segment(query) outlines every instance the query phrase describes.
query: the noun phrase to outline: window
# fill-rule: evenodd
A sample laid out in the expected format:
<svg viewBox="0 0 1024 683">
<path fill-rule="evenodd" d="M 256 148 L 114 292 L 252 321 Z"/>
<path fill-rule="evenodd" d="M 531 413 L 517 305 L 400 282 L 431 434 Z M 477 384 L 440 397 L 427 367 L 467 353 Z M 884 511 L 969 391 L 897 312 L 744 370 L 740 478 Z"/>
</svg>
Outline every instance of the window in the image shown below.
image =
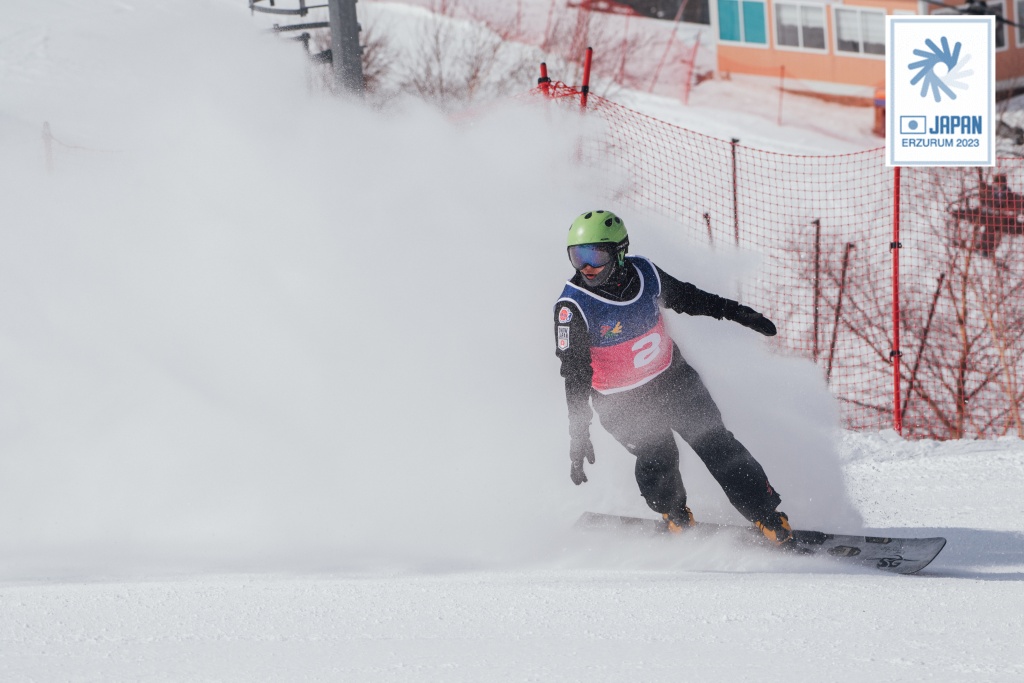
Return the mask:
<svg viewBox="0 0 1024 683">
<path fill-rule="evenodd" d="M 767 39 L 765 3 L 759 0 L 718 0 L 719 30 L 721 40 L 767 45 Z"/>
<path fill-rule="evenodd" d="M 841 8 L 836 7 L 835 12 L 836 38 L 836 48 L 838 52 L 855 53 L 869 55 L 885 55 L 885 12 L 881 10 L 864 9 L 847 7 Z"/>
<path fill-rule="evenodd" d="M 996 49 L 1006 48 L 1005 24 L 997 19 L 1004 17 L 1004 3 L 1000 0 L 986 3 L 988 10 L 997 17 L 995 28 L 995 39 Z"/>
<path fill-rule="evenodd" d="M 777 45 L 782 46 L 822 50 L 826 49 L 824 8 L 819 5 L 801 5 L 789 3 L 775 3 L 775 10 Z"/>
<path fill-rule="evenodd" d="M 1024 0 L 1017 0 L 1015 6 L 1014 21 L 1018 24 L 1017 29 L 1017 46 L 1024 44 L 1024 23 L 1020 22 L 1020 17 L 1024 16 Z M 1000 27 L 997 21 L 997 34 Z"/>
</svg>

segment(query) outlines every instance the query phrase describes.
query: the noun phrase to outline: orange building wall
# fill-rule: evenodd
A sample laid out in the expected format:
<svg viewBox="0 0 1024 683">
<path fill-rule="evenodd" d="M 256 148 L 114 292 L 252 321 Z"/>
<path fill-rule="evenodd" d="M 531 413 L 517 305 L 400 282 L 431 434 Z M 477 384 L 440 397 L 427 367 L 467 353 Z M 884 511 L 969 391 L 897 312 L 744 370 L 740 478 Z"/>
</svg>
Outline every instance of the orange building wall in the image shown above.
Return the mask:
<svg viewBox="0 0 1024 683">
<path fill-rule="evenodd" d="M 769 47 L 750 47 L 727 43 L 717 43 L 718 72 L 729 74 L 735 73 L 780 78 L 783 66 L 787 88 L 800 89 L 799 81 L 812 81 L 856 89 L 870 99 L 874 88 L 885 82 L 885 59 L 881 56 L 849 56 L 836 54 L 832 6 L 826 5 L 827 54 L 775 49 L 775 21 L 773 3 L 768 1 L 767 8 Z M 1005 28 L 1007 48 L 996 52 L 997 81 L 1004 82 L 1024 75 L 1024 49 L 1016 47 L 1016 29 L 1008 24 Z M 891 15 L 894 10 L 916 13 L 918 6 L 916 0 L 855 0 L 842 6 L 883 8 Z M 1006 18 L 1014 22 L 1014 0 L 1005 0 Z"/>
</svg>

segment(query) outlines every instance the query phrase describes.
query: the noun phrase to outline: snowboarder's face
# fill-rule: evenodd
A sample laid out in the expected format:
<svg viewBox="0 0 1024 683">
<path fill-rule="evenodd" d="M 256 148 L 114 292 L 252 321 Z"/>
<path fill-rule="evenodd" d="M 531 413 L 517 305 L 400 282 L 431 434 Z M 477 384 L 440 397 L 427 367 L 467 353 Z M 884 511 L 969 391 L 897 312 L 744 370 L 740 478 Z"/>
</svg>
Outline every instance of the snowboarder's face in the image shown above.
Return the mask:
<svg viewBox="0 0 1024 683">
<path fill-rule="evenodd" d="M 588 283 L 594 281 L 608 266 L 595 267 L 590 265 L 585 265 L 578 271 L 581 273 Z"/>
</svg>

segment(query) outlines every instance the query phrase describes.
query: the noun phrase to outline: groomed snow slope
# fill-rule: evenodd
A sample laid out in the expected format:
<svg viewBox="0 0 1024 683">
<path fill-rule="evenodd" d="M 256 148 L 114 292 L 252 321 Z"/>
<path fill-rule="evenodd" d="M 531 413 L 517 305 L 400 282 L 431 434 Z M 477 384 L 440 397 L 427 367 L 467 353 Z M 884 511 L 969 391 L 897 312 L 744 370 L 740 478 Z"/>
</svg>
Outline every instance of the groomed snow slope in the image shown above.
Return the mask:
<svg viewBox="0 0 1024 683">
<path fill-rule="evenodd" d="M 1018 492 L 1024 481 L 1024 449 L 1018 440 L 957 443 L 907 443 L 891 434 L 845 436 L 842 452 L 853 495 L 874 529 L 888 533 L 943 534 L 950 543 L 934 564 L 919 576 L 900 577 L 842 568 L 828 562 L 750 555 L 733 548 L 665 542 L 599 544 L 566 533 L 532 560 L 495 567 L 411 567 L 359 572 L 285 572 L 155 575 L 116 579 L 56 580 L 41 573 L 35 579 L 5 582 L 0 589 L 0 675 L 5 680 L 183 680 L 494 681 L 860 680 L 1016 681 L 1024 674 L 1019 638 L 1024 623 L 1020 583 L 1024 575 L 1024 540 L 1016 524 L 1024 512 Z"/>
<path fill-rule="evenodd" d="M 304 59 L 294 45 L 258 33 L 242 2 L 191 0 L 168 3 L 53 0 L 10 4 L 0 11 L 0 185 L 3 189 L 0 261 L 0 681 L 168 680 L 583 681 L 959 679 L 1009 681 L 1023 677 L 1024 445 L 1018 440 L 952 443 L 905 442 L 893 434 L 842 434 L 821 377 L 802 361 L 777 357 L 750 331 L 711 320 L 673 319 L 673 332 L 718 399 L 729 424 L 765 465 L 797 526 L 898 535 L 944 535 L 950 544 L 923 575 L 897 578 L 826 562 L 756 553 L 719 543 L 581 537 L 568 529 L 582 509 L 644 514 L 626 453 L 594 427 L 598 458 L 584 487 L 569 483 L 563 397 L 552 348 L 549 309 L 568 270 L 561 241 L 570 218 L 598 201 L 570 160 L 578 120 L 527 107 L 501 107 L 461 125 L 410 102 L 385 115 L 309 92 Z M 757 265 L 756 255 L 705 252 L 653 217 L 629 215 L 634 250 L 703 287 L 731 296 Z M 694 508 L 703 520 L 738 521 L 692 453 L 684 451 L 684 472 Z M 779 150 L 826 145 L 827 137 L 782 129 L 776 130 Z M 45 120 L 61 143 L 48 174 L 40 138 Z M 713 125 L 749 126 L 747 115 L 718 110 Z"/>
</svg>

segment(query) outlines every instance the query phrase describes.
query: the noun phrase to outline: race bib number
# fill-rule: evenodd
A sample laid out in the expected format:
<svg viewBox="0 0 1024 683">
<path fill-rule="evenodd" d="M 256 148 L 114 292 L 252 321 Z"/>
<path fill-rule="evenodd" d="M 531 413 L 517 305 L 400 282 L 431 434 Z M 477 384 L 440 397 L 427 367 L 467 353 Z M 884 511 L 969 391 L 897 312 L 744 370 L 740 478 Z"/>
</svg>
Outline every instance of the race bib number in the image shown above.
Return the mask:
<svg viewBox="0 0 1024 683">
<path fill-rule="evenodd" d="M 662 338 L 660 334 L 656 333 L 652 333 L 640 339 L 632 345 L 632 349 L 636 354 L 633 359 L 633 364 L 635 368 L 641 368 L 653 362 L 659 354 L 661 346 Z"/>
</svg>

